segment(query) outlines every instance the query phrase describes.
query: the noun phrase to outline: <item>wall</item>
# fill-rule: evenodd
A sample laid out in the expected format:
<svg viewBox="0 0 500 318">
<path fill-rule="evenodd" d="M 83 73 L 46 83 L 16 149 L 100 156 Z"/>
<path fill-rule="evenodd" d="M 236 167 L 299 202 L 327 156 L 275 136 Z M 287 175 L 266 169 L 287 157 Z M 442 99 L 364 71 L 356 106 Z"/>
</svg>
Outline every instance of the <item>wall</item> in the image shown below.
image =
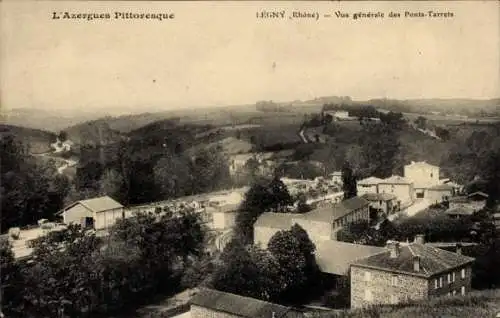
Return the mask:
<svg viewBox="0 0 500 318">
<path fill-rule="evenodd" d="M 266 249 L 269 241 L 273 235 L 283 229 L 258 226 L 254 226 L 254 244 L 260 244 L 262 248 Z"/>
<path fill-rule="evenodd" d="M 65 211 L 63 215 L 64 223 L 67 224 L 74 223 L 81 224 L 81 218 L 86 217 L 93 217 L 93 212 L 85 207 L 81 204 L 77 203 L 79 204 L 77 204 L 71 208 Z"/>
<path fill-rule="evenodd" d="M 402 204 L 408 203 L 414 200 L 415 196 L 415 193 L 412 185 L 410 184 L 380 184 L 378 185 L 379 193 L 387 193 L 394 194 L 401 203 Z"/>
<path fill-rule="evenodd" d="M 235 221 L 237 213 L 236 211 L 233 211 L 229 212 L 213 212 L 213 228 L 216 229 L 224 229 L 233 228 L 235 225 Z"/>
<path fill-rule="evenodd" d="M 384 271 L 364 268 L 356 266 L 351 266 L 351 308 L 358 308 L 372 304 L 391 304 L 393 300 L 391 296 L 396 296 L 398 302 L 404 302 L 406 297 L 416 300 L 421 299 L 428 298 L 429 282 L 424 278 L 409 275 L 397 274 L 397 286 L 392 286 L 392 281 L 393 273 Z M 365 291 L 371 291 L 372 299 L 371 303 L 365 299 Z M 365 272 L 369 272 L 371 276 L 370 281 L 365 281 Z"/>
<path fill-rule="evenodd" d="M 362 196 L 363 194 L 370 193 L 376 193 L 378 192 L 376 183 L 375 185 L 357 185 L 357 196 Z"/>
<path fill-rule="evenodd" d="M 221 312 L 212 310 L 207 308 L 195 305 L 191 305 L 191 311 L 190 309 L 191 317 L 192 318 L 240 318 L 239 316 Z"/>
<path fill-rule="evenodd" d="M 452 195 L 452 190 L 438 190 L 440 191 L 430 189 L 426 189 L 424 195 L 424 196 L 427 200 L 433 204 L 436 203 L 440 203 L 445 200 L 443 199 L 446 197 L 450 198 Z"/>
<path fill-rule="evenodd" d="M 118 208 L 120 209 L 115 209 L 96 213 L 95 228 L 97 230 L 108 228 L 115 224 L 117 220 L 123 217 L 123 212 L 124 212 L 123 208 Z"/>
<path fill-rule="evenodd" d="M 307 233 L 312 242 L 316 244 L 318 242 L 326 240 L 331 240 L 333 233 L 333 225 L 328 222 L 316 221 L 304 219 L 295 219 L 294 222 L 301 226 Z"/>
<path fill-rule="evenodd" d="M 431 185 L 436 185 L 440 184 L 439 177 L 439 167 L 435 167 L 430 165 L 409 165 L 404 167 L 404 177 L 409 179 L 413 181 L 417 185 L 424 185 L 422 184 L 433 186 Z"/>
<path fill-rule="evenodd" d="M 339 219 L 335 220 L 334 227 L 332 228 L 337 228 L 359 220 L 363 220 L 370 221 L 369 205 L 366 205 L 366 206 L 352 212 Z"/>
<path fill-rule="evenodd" d="M 461 292 L 461 286 L 466 286 L 465 290 L 467 295 L 471 290 L 471 275 L 472 273 L 471 266 L 462 267 L 454 270 L 455 274 L 455 282 L 448 283 L 447 277 L 448 273 L 453 273 L 453 271 L 447 272 L 442 274 L 438 276 L 433 277 L 429 282 L 429 290 L 428 292 L 431 297 L 443 296 L 448 295 L 449 292 L 453 292 L 454 289 L 458 296 Z M 443 286 L 436 289 L 434 279 L 438 279 L 442 276 Z M 461 278 L 461 269 L 466 268 L 466 275 L 464 279 Z"/>
</svg>

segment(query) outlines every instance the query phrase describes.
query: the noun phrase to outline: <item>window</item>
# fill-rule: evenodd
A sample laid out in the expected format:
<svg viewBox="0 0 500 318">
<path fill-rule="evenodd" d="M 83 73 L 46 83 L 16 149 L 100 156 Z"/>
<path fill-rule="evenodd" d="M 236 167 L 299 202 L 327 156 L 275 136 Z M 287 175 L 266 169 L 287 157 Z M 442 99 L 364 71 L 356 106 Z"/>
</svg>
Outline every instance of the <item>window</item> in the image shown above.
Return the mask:
<svg viewBox="0 0 500 318">
<path fill-rule="evenodd" d="M 396 304 L 399 303 L 399 297 L 396 295 L 391 295 L 391 302 L 392 304 Z"/>
<path fill-rule="evenodd" d="M 462 286 L 461 289 L 461 295 L 465 295 L 465 286 Z"/>
<path fill-rule="evenodd" d="M 435 289 L 438 289 L 439 285 L 438 287 L 438 281 L 437 277 L 434 281 L 435 285 L 434 283 L 435 287 Z"/>
<path fill-rule="evenodd" d="M 456 295 L 457 291 L 456 293 L 456 290 L 453 290 L 453 295 Z"/>
<path fill-rule="evenodd" d="M 398 277 L 397 275 L 393 275 L 391 281 L 391 285 L 394 286 L 398 286 Z"/>
<path fill-rule="evenodd" d="M 451 278 L 451 274 L 448 274 L 447 277 L 448 284 L 450 284 L 452 282 Z"/>
<path fill-rule="evenodd" d="M 372 299 L 372 295 L 371 290 L 367 289 L 365 289 L 365 296 L 364 294 L 365 301 L 367 301 L 371 302 L 373 298 Z"/>
<path fill-rule="evenodd" d="M 432 178 L 433 177 L 433 173 L 430 173 L 430 177 Z"/>
<path fill-rule="evenodd" d="M 466 275 L 465 269 L 462 269 L 461 272 L 461 278 L 464 279 Z"/>
<path fill-rule="evenodd" d="M 441 276 L 439 279 L 439 286 L 440 288 L 443 287 L 443 279 Z"/>
<path fill-rule="evenodd" d="M 452 274 L 452 282 L 455 282 L 456 276 L 454 271 Z"/>
<path fill-rule="evenodd" d="M 365 273 L 364 277 L 365 281 L 371 281 L 371 273 L 369 272 L 365 272 Z"/>
</svg>

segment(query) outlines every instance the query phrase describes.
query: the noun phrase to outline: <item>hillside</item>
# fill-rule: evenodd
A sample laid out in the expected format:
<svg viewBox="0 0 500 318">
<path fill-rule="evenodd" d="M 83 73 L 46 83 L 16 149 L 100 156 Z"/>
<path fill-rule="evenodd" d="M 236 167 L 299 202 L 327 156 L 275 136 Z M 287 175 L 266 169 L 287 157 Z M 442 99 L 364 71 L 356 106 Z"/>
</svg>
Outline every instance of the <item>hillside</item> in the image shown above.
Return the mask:
<svg viewBox="0 0 500 318">
<path fill-rule="evenodd" d="M 413 304 L 390 306 L 375 306 L 364 310 L 358 309 L 337 313 L 324 313 L 313 315 L 313 317 L 334 318 L 364 318 L 368 317 L 387 318 L 398 318 L 402 317 L 409 318 L 460 317 L 496 317 L 496 313 L 500 313 L 500 290 L 494 290 L 474 291 L 464 297 L 458 296 L 434 298 L 428 301 L 421 301 Z"/>
<path fill-rule="evenodd" d="M 15 139 L 21 142 L 29 147 L 29 152 L 37 154 L 38 153 L 43 153 L 47 152 L 51 150 L 50 144 L 56 141 L 56 134 L 52 132 L 46 131 L 39 129 L 34 129 L 10 125 L 0 124 L 0 136 L 8 135 L 13 135 Z"/>
<path fill-rule="evenodd" d="M 121 140 L 123 136 L 121 133 L 110 128 L 109 124 L 107 123 L 106 119 L 101 119 L 97 120 L 90 121 L 80 124 L 64 129 L 67 134 L 67 138 L 75 143 L 79 145 L 90 145 L 95 146 L 112 144 Z"/>
</svg>

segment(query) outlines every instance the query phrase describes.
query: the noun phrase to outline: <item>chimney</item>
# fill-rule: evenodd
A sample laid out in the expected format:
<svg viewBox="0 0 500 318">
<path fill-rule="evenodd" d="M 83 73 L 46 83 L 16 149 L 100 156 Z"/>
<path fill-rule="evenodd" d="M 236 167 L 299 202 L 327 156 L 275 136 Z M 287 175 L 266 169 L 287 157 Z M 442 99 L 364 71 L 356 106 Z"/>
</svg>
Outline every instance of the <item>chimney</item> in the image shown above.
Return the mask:
<svg viewBox="0 0 500 318">
<path fill-rule="evenodd" d="M 462 254 L 462 244 L 458 243 L 456 245 L 456 253 L 460 255 Z"/>
<path fill-rule="evenodd" d="M 415 272 L 419 272 L 420 270 L 420 258 L 417 254 L 417 256 L 414 256 L 413 261 L 413 268 Z"/>
<path fill-rule="evenodd" d="M 272 312 L 272 318 L 275 318 L 275 312 Z"/>
<path fill-rule="evenodd" d="M 399 242 L 393 241 L 388 241 L 386 245 L 386 249 L 387 247 L 390 251 L 390 258 L 395 258 L 399 257 L 400 251 L 400 249 Z"/>
<path fill-rule="evenodd" d="M 419 234 L 415 236 L 414 243 L 421 244 L 425 244 L 425 235 L 421 234 Z"/>
</svg>

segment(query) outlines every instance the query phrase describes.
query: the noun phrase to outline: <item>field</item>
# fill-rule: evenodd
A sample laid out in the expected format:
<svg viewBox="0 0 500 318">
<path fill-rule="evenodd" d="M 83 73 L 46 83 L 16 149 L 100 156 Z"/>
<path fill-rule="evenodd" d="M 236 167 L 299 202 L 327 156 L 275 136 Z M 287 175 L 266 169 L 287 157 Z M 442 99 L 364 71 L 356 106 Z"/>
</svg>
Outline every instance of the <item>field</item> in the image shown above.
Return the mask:
<svg viewBox="0 0 500 318">
<path fill-rule="evenodd" d="M 387 318 L 398 318 L 402 317 L 409 318 L 435 318 L 433 317 L 450 318 L 472 317 L 476 318 L 483 317 L 496 317 L 495 315 L 500 312 L 500 290 L 494 290 L 474 291 L 464 297 L 459 296 L 443 297 L 417 302 L 413 304 L 403 304 L 392 306 L 376 306 L 366 309 L 353 310 L 340 313 L 325 313 L 314 315 L 312 317 L 347 318 L 364 318 L 368 317 Z"/>
</svg>

